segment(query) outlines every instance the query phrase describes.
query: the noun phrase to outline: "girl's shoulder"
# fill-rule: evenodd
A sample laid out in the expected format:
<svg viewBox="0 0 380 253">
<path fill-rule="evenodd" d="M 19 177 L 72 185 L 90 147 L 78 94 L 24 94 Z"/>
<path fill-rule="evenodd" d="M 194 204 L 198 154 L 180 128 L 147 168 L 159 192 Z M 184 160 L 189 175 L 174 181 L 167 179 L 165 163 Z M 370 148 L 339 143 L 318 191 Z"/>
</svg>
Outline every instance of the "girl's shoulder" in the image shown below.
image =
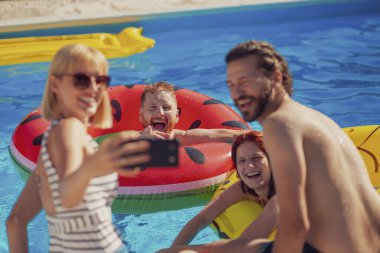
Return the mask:
<svg viewBox="0 0 380 253">
<path fill-rule="evenodd" d="M 265 205 L 265 207 L 272 210 L 272 211 L 279 212 L 279 205 L 277 195 L 275 195 L 267 201 Z"/>
<path fill-rule="evenodd" d="M 241 187 L 241 182 L 239 181 L 237 181 L 225 190 L 221 195 L 222 196 L 226 198 L 232 198 L 236 199 L 243 200 L 247 199 L 247 201 L 249 197 L 243 191 Z"/>
</svg>

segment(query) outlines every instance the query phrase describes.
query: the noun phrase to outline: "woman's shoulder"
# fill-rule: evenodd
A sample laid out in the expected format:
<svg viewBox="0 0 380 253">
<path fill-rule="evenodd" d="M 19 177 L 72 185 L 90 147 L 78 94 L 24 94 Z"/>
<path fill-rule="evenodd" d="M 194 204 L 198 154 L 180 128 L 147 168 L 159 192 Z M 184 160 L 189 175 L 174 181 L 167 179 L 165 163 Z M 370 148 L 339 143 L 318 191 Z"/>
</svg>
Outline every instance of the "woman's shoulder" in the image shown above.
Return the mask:
<svg viewBox="0 0 380 253">
<path fill-rule="evenodd" d="M 82 123 L 78 118 L 74 117 L 66 117 L 68 118 L 63 118 L 55 121 L 58 123 L 55 125 L 60 126 L 58 125 L 65 126 L 71 126 L 80 127 L 84 127 L 83 121 Z"/>
<path fill-rule="evenodd" d="M 61 139 L 62 141 L 67 140 L 72 140 L 79 141 L 82 139 L 87 135 L 87 130 L 84 124 L 79 120 L 77 118 L 71 117 L 72 118 L 67 118 L 61 119 L 58 121 L 54 122 L 51 131 L 50 136 L 55 139 Z"/>
<path fill-rule="evenodd" d="M 52 131 L 55 130 L 59 132 L 62 131 L 73 131 L 73 130 L 81 132 L 86 131 L 86 128 L 84 124 L 78 119 L 74 117 L 69 117 L 71 118 L 64 118 L 53 122 L 53 127 Z"/>
</svg>

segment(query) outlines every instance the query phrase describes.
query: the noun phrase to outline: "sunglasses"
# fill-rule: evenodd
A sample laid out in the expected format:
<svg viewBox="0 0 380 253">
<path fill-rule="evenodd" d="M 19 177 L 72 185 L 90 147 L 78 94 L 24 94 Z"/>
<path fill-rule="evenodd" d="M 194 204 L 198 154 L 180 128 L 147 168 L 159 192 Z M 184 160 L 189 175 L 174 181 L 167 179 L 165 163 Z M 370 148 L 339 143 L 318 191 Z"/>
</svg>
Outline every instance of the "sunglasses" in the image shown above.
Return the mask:
<svg viewBox="0 0 380 253">
<path fill-rule="evenodd" d="M 79 73 L 75 74 L 61 74 L 57 76 L 71 76 L 73 79 L 73 83 L 76 88 L 82 90 L 88 89 L 92 84 L 91 78 L 93 77 L 83 73 Z M 103 75 L 104 76 L 100 75 L 98 76 L 94 76 L 96 85 L 98 89 L 102 90 L 106 89 L 109 85 L 111 79 L 109 76 Z"/>
</svg>

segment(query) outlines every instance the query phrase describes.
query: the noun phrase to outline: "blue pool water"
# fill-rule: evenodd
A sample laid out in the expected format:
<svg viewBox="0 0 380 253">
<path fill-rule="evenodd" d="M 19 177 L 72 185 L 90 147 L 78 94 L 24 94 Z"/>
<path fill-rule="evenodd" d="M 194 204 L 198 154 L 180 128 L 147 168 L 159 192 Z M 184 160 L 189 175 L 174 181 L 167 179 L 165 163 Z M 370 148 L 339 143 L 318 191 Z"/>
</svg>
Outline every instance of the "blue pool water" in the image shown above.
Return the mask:
<svg viewBox="0 0 380 253">
<path fill-rule="evenodd" d="M 62 28 L 6 34 L 0 34 L 0 38 L 8 37 L 97 32 L 117 32 L 128 25 L 143 26 L 144 35 L 155 39 L 157 44 L 154 48 L 143 54 L 130 57 L 110 60 L 111 66 L 112 85 L 122 84 L 145 83 L 161 80 L 166 80 L 179 86 L 194 90 L 213 97 L 232 106 L 225 84 L 225 68 L 224 59 L 225 53 L 237 43 L 250 39 L 266 40 L 274 44 L 277 48 L 288 60 L 294 79 L 295 99 L 330 116 L 342 127 L 375 124 L 380 124 L 380 1 L 321 1 L 292 4 L 281 4 L 229 9 L 221 11 L 195 12 L 185 15 L 148 16 L 144 20 L 126 24 L 114 24 L 69 28 Z M 27 114 L 40 103 L 48 67 L 47 63 L 0 66 L 0 252 L 8 252 L 5 228 L 5 220 L 24 183 L 12 167 L 7 150 L 13 130 L 22 119 Z M 202 208 L 200 206 L 183 210 L 142 215 L 114 215 L 117 225 L 131 252 L 148 253 L 169 245 L 183 225 Z M 29 226 L 30 252 L 46 252 L 48 241 L 46 223 L 43 215 L 39 215 Z M 193 243 L 209 242 L 217 239 L 212 230 L 206 229 L 196 237 Z M 261 128 L 255 123 L 251 123 L 254 128 Z"/>
</svg>

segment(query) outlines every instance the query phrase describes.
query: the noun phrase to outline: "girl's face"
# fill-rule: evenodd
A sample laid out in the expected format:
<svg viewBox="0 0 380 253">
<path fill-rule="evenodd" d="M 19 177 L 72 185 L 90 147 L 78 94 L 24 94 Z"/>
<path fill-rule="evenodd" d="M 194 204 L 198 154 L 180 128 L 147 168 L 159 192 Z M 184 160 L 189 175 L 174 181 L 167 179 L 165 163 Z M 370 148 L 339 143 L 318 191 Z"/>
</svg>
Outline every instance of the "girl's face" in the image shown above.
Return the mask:
<svg viewBox="0 0 380 253">
<path fill-rule="evenodd" d="M 87 64 L 76 65 L 78 66 L 73 67 L 71 71 L 68 71 L 59 77 L 53 76 L 52 89 L 57 98 L 59 110 L 63 117 L 75 117 L 85 123 L 88 123 L 90 117 L 94 116 L 106 90 L 109 80 L 105 71 L 98 68 L 95 65 Z"/>
<path fill-rule="evenodd" d="M 241 179 L 247 186 L 257 191 L 269 188 L 269 184 L 271 176 L 271 173 L 268 160 L 264 152 L 253 142 L 249 141 L 245 141 L 238 147 L 236 153 L 236 157 L 237 169 Z"/>
</svg>

